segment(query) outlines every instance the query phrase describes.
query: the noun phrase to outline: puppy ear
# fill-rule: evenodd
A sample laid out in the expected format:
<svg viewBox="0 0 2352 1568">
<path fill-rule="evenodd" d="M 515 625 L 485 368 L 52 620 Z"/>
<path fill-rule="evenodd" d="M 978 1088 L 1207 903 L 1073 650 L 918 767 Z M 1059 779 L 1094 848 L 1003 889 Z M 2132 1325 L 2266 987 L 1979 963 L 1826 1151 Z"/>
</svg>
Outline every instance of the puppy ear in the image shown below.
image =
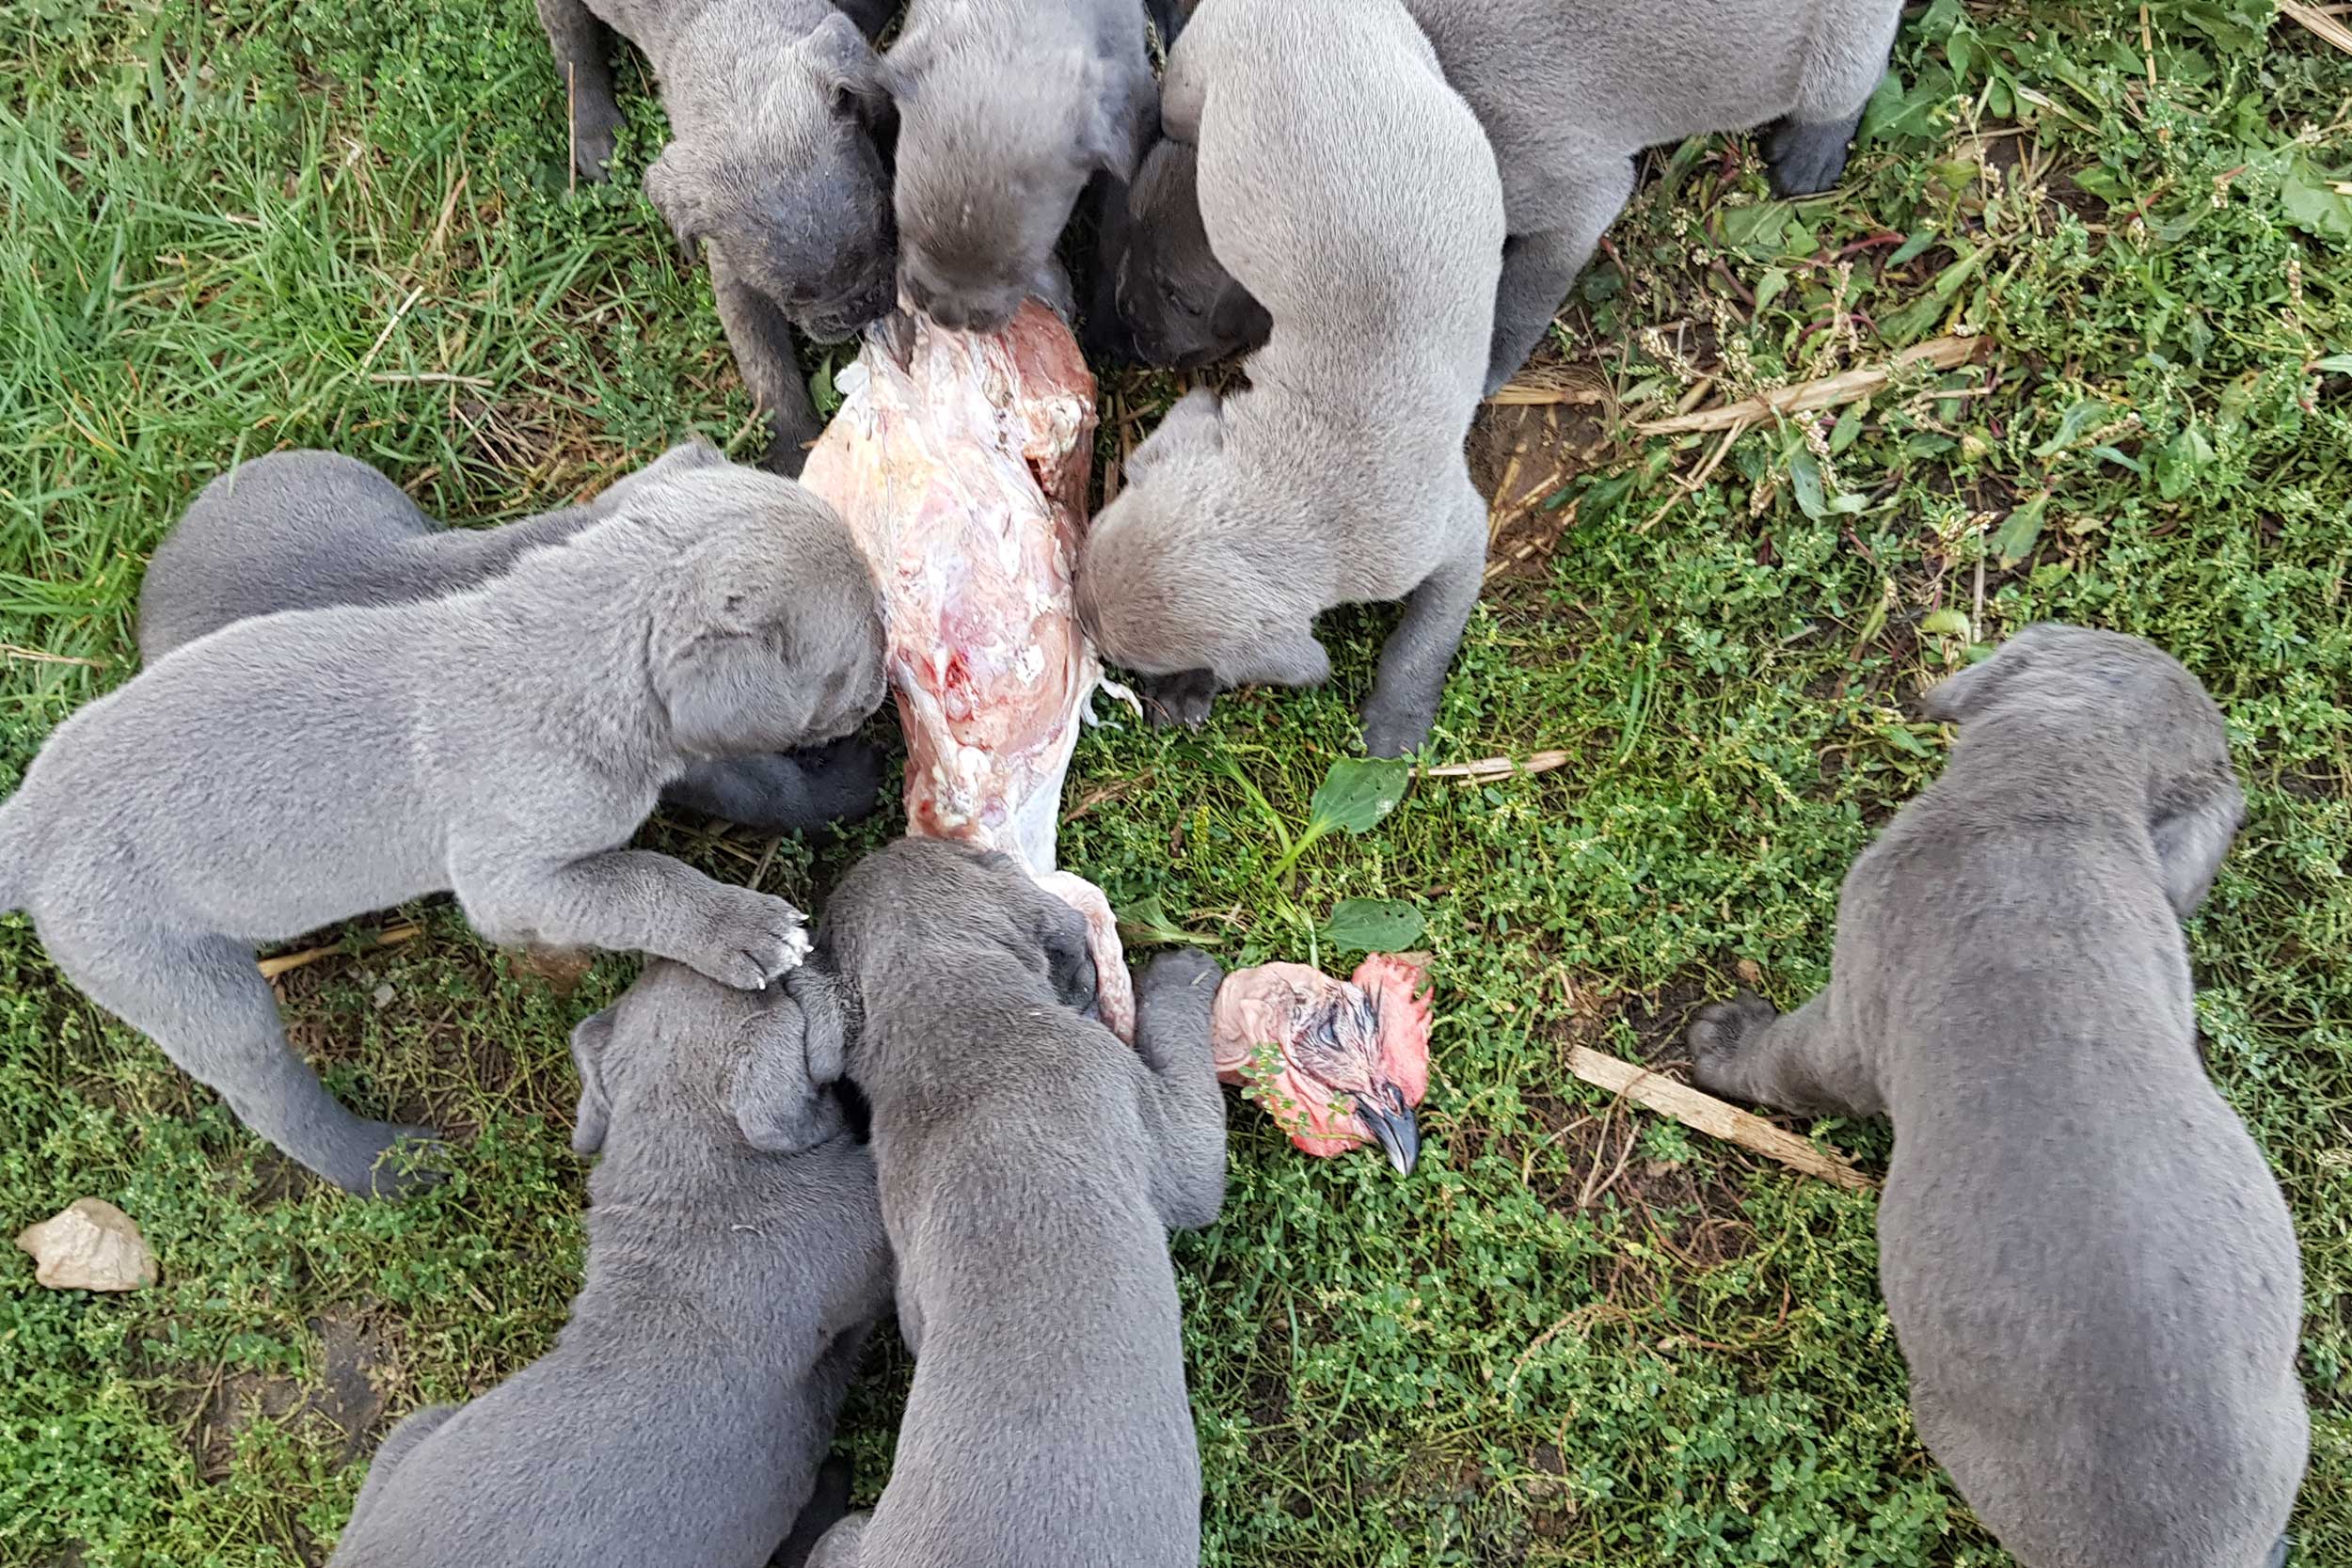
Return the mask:
<svg viewBox="0 0 2352 1568">
<path fill-rule="evenodd" d="M 713 224 L 703 198 L 705 182 L 694 166 L 696 159 L 679 141 L 672 140 L 646 168 L 642 183 L 644 194 L 669 226 L 684 261 L 691 265 L 698 259 L 701 242 L 709 236 Z"/>
<path fill-rule="evenodd" d="M 607 1136 L 611 1109 L 601 1072 L 601 1057 L 611 1040 L 617 1004 L 583 1019 L 570 1034 L 570 1049 L 580 1085 L 571 1146 L 576 1154 L 586 1158 L 599 1152 Z"/>
<path fill-rule="evenodd" d="M 798 664 L 793 636 L 772 585 L 755 576 L 739 547 L 717 545 L 691 550 L 660 593 L 650 645 L 650 685 L 662 705 L 675 748 L 693 757 L 724 757 L 794 749 L 807 739 L 817 693 Z M 757 567 L 771 577 L 787 566 Z"/>
<path fill-rule="evenodd" d="M 887 108 L 891 102 L 881 60 L 866 36 L 847 15 L 835 10 L 808 35 L 807 45 L 816 68 L 835 97 L 836 107 L 855 106 L 863 113 Z"/>
<path fill-rule="evenodd" d="M 726 1094 L 728 1107 L 748 1144 L 759 1151 L 786 1156 L 804 1152 L 838 1131 L 839 1115 L 810 1070 L 805 1015 L 787 995 L 767 1006 L 755 1018 L 745 1053 L 736 1066 Z"/>
<path fill-rule="evenodd" d="M 2226 758 L 2217 768 L 2169 782 L 2153 805 L 2151 830 L 2167 897 L 2179 918 L 2185 919 L 2203 900 L 2245 816 L 2244 796 Z"/>
<path fill-rule="evenodd" d="M 803 1022 L 803 1049 L 809 1079 L 819 1085 L 840 1082 L 847 1074 L 846 1055 L 854 1028 L 852 1002 L 843 977 L 814 961 L 805 961 L 784 976 L 785 994 L 801 1009 Z"/>
<path fill-rule="evenodd" d="M 1084 918 L 1073 907 L 1040 889 L 1041 907 L 1034 936 L 1044 953 L 1047 979 L 1058 1002 L 1089 1017 L 1095 1016 L 1098 976 Z"/>
<path fill-rule="evenodd" d="M 1950 676 L 1923 695 L 1923 711 L 1937 721 L 1959 723 L 1981 710 L 1993 697 L 2032 673 L 2040 660 L 2036 651 L 2047 640 L 2042 625 L 2026 626 L 2008 640 L 1991 657 Z"/>
</svg>

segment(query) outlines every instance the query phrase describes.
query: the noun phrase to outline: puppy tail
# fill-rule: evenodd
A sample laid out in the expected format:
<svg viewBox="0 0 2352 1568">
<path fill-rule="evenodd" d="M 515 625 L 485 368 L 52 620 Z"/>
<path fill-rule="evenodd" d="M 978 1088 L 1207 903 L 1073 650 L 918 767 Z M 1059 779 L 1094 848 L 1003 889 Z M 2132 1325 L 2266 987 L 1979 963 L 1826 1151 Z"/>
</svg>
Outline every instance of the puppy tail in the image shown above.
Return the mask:
<svg viewBox="0 0 2352 1568">
<path fill-rule="evenodd" d="M 828 1458 L 818 1469 L 812 1497 L 797 1518 L 789 1535 L 771 1560 L 770 1568 L 802 1568 L 820 1539 L 850 1511 L 853 1477 L 850 1463 L 840 1457 Z"/>
</svg>

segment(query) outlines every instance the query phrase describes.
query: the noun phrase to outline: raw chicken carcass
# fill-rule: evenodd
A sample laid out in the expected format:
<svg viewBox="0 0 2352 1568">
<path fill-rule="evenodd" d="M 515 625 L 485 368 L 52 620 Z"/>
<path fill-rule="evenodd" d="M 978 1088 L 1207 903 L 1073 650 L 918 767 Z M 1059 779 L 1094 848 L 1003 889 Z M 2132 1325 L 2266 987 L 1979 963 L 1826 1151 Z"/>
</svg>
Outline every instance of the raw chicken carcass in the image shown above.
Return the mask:
<svg viewBox="0 0 2352 1568">
<path fill-rule="evenodd" d="M 1095 383 L 1068 327 L 1033 300 L 998 334 L 950 332 L 918 315 L 898 314 L 868 329 L 857 360 L 837 378 L 845 402 L 809 455 L 802 480 L 840 512 L 862 543 L 884 590 L 892 679 L 909 752 L 905 791 L 911 833 L 967 840 L 1014 854 L 1039 881 L 1087 916 L 1097 970 L 1100 1015 L 1123 1038 L 1133 1038 L 1134 1000 L 1112 911 L 1100 889 L 1054 864 L 1062 782 L 1103 671 L 1075 617 L 1070 578 L 1084 529 L 1096 416 Z"/>
<path fill-rule="evenodd" d="M 1220 1079 L 1241 1085 L 1289 1133 L 1295 1147 L 1311 1155 L 1331 1156 L 1376 1140 L 1399 1173 L 1409 1173 L 1418 1155 L 1419 1134 L 1413 1110 L 1427 1091 L 1432 1015 L 1422 968 L 1396 955 L 1373 955 L 1344 982 L 1300 964 L 1274 963 L 1234 972 L 1224 980 L 1215 1000 L 1212 1031 L 1214 1054 Z"/>
</svg>

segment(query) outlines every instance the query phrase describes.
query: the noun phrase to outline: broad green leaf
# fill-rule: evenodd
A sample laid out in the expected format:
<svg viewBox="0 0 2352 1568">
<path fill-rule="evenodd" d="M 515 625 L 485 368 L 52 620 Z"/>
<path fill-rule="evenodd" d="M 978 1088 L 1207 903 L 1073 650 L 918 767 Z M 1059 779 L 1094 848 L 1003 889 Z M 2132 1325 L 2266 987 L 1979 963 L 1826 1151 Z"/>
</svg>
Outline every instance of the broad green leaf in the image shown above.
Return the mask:
<svg viewBox="0 0 2352 1568">
<path fill-rule="evenodd" d="M 2160 496 L 2167 500 L 2177 499 L 2194 485 L 2215 456 L 2212 446 L 2194 424 L 2185 427 L 2168 443 L 2155 460 L 2154 473 Z"/>
<path fill-rule="evenodd" d="M 1931 224 L 1911 234 L 1889 257 L 1886 264 L 1890 267 L 1899 266 L 1915 259 L 1932 245 L 1937 240 L 1938 230 Z"/>
<path fill-rule="evenodd" d="M 1319 943 L 1347 951 L 1391 952 L 1409 948 L 1421 939 L 1426 927 L 1423 917 L 1412 905 L 1393 900 L 1345 899 L 1339 902 L 1317 934 Z"/>
<path fill-rule="evenodd" d="M 2352 244 L 2352 199 L 2299 159 L 2285 176 L 2281 185 L 2282 205 L 2289 222 L 2313 235 L 2339 244 Z"/>
<path fill-rule="evenodd" d="M 2046 441 L 2033 449 L 2032 456 L 2047 458 L 2063 451 L 2087 431 L 2104 422 L 2113 411 L 2108 404 L 2093 400 L 2085 400 L 2074 404 L 2062 417 L 2058 431 Z"/>
<path fill-rule="evenodd" d="M 2101 166 L 2091 166 L 2073 171 L 2072 178 L 2076 187 L 2111 203 L 2119 203 L 2126 199 L 2129 189 L 2125 177 L 2116 171 Z"/>
<path fill-rule="evenodd" d="M 2340 354 L 2327 356 L 2315 361 L 2311 368 L 2318 372 L 2352 375 L 2352 354 Z"/>
<path fill-rule="evenodd" d="M 1790 456 L 1788 465 L 1793 493 L 1800 508 L 1809 519 L 1819 520 L 1830 515 L 1818 462 L 1809 449 L 1800 446 Z"/>
<path fill-rule="evenodd" d="M 1334 763 L 1311 800 L 1308 834 L 1318 835 L 1336 828 L 1353 833 L 1364 833 L 1395 808 L 1401 800 L 1411 777 L 1411 764 L 1399 758 L 1342 759 Z"/>
<path fill-rule="evenodd" d="M 1158 895 L 1150 895 L 1114 911 L 1124 942 L 1131 945 L 1187 944 L 1210 947 L 1221 945 L 1222 937 L 1192 933 L 1178 926 L 1166 914 Z"/>
<path fill-rule="evenodd" d="M 2044 492 L 2012 510 L 1992 537 L 1991 546 L 2004 567 L 2028 556 L 2037 542 L 2043 515 L 2050 499 Z"/>
<path fill-rule="evenodd" d="M 1965 638 L 1969 631 L 1969 620 L 1966 613 L 1955 608 L 1948 608 L 1928 614 L 1920 623 L 1921 630 L 1928 634 L 1940 637 Z"/>
</svg>

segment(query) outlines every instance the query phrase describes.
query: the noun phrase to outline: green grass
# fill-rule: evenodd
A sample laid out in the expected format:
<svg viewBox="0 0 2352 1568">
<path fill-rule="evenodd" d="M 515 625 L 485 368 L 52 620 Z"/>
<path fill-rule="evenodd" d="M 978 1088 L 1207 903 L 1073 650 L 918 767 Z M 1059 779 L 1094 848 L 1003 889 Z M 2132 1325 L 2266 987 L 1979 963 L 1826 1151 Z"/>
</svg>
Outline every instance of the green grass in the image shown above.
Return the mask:
<svg viewBox="0 0 2352 1568">
<path fill-rule="evenodd" d="M 1499 578 L 1470 633 L 1439 724 L 1441 760 L 1563 749 L 1567 767 L 1499 784 L 1426 782 L 1369 834 L 1325 837 L 1278 877 L 1279 843 L 1228 761 L 1292 824 L 1349 735 L 1382 616 L 1336 617 L 1331 690 L 1230 698 L 1200 737 L 1097 730 L 1079 748 L 1066 863 L 1221 943 L 1228 962 L 1306 957 L 1307 923 L 1343 897 L 1408 900 L 1425 914 L 1441 993 L 1422 1166 L 1403 1182 L 1372 1156 L 1311 1163 L 1240 1104 L 1224 1222 L 1177 1243 L 1215 1568 L 1762 1563 L 1988 1565 L 2004 1561 L 1918 1445 L 1874 1275 L 1872 1207 L 1585 1090 L 1562 1067 L 1571 1041 L 1642 1058 L 1669 1052 L 1688 1008 L 1749 965 L 1784 1003 L 1824 981 L 1838 878 L 1871 831 L 1938 769 L 1945 735 L 1915 717 L 1918 687 L 2030 618 L 2072 618 L 2150 636 L 2189 663 L 2226 709 L 2253 814 L 2191 936 L 2212 1072 L 2266 1148 L 2304 1244 L 2313 1465 L 2296 1527 L 2302 1564 L 2352 1562 L 2352 895 L 2342 867 L 2352 832 L 2352 61 L 2253 0 L 1935 2 L 1914 12 L 1852 174 L 1831 198 L 1771 203 L 1750 143 L 1717 139 L 1664 151 L 1565 319 L 1562 343 L 1617 400 L 1562 409 L 1581 464 L 1505 545 L 1540 546 Z M 558 91 L 528 5 L 351 0 L 0 0 L 0 763 L 11 776 L 66 713 L 133 672 L 128 622 L 144 555 L 205 479 L 275 445 L 328 445 L 376 462 L 450 516 L 502 518 L 594 488 L 691 429 L 746 448 L 751 431 L 701 276 L 686 272 L 632 183 L 568 190 Z M 41 1291 L 20 1259 L 0 1289 L 0 1563 L 254 1567 L 323 1557 L 384 1424 L 413 1404 L 481 1390 L 545 1348 L 578 1281 L 580 1168 L 568 1152 L 567 1024 L 628 978 L 612 959 L 568 996 L 509 964 L 437 906 L 419 941 L 310 966 L 287 981 L 290 1020 L 346 1101 L 370 1115 L 430 1116 L 466 1139 L 448 1187 L 404 1206 L 351 1201 L 291 1171 L 161 1056 L 62 986 L 21 917 L 0 924 L 0 1226 L 10 1232 L 86 1193 L 118 1201 L 158 1247 L 163 1285 L 116 1300 Z M 1709 402 L 1854 367 L 1953 329 L 1979 338 L 1979 358 L 1808 422 L 1746 433 L 1692 491 L 1719 438 L 1641 436 L 1708 375 Z M 766 846 L 664 824 L 657 842 L 812 903 L 860 843 Z M 868 1495 L 883 1480 L 904 1358 L 881 1352 L 846 1428 Z M 1884 1128 L 1829 1122 L 1822 1136 L 1876 1162 Z M 660 114 L 638 90 L 628 168 L 659 144 Z M 1137 376 L 1113 389 L 1149 409 L 1174 386 Z"/>
</svg>

